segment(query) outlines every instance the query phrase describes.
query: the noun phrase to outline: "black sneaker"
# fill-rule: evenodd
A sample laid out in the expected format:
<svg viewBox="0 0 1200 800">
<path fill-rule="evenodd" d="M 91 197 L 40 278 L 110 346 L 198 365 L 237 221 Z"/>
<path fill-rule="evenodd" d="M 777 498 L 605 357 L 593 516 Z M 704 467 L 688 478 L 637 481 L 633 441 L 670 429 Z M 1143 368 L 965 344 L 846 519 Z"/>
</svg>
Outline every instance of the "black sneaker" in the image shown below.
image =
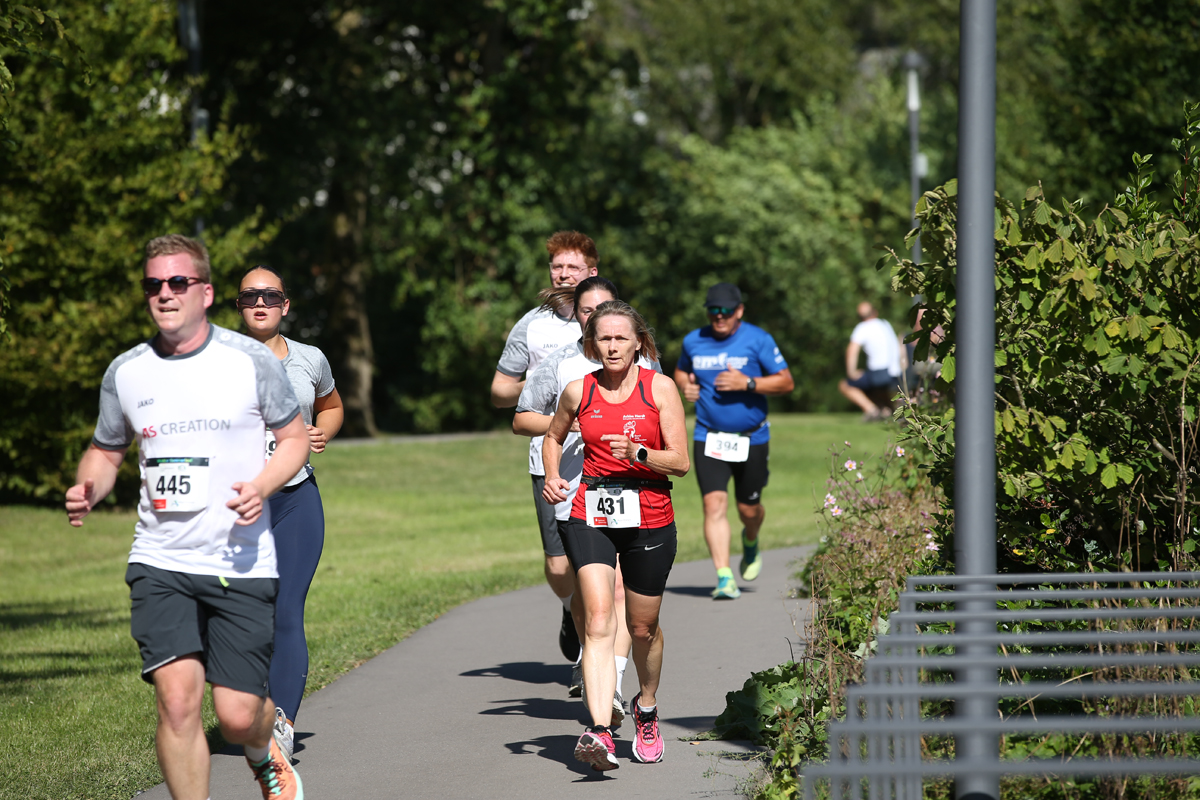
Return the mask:
<svg viewBox="0 0 1200 800">
<path fill-rule="evenodd" d="M 580 643 L 571 612 L 564 607 L 559 635 L 559 643 L 561 652 L 568 661 L 575 662 L 580 654 Z"/>
</svg>

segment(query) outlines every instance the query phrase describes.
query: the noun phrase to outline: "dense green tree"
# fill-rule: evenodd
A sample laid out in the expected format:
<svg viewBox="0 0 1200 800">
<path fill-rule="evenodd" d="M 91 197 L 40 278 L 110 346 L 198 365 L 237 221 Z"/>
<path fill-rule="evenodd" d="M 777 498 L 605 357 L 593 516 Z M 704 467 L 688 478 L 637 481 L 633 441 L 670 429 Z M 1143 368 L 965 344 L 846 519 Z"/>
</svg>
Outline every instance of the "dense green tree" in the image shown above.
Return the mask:
<svg viewBox="0 0 1200 800">
<path fill-rule="evenodd" d="M 64 70 L 48 60 L 10 49 L 2 54 L 20 91 L 9 96 L 6 110 L 10 147 L 0 149 L 0 228 L 5 262 L 11 270 L 9 340 L 0 346 L 0 397 L 4 398 L 7 422 L 0 434 L 0 492 L 7 496 L 52 498 L 72 482 L 76 461 L 93 433 L 100 380 L 109 360 L 153 331 L 138 288 L 144 241 L 168 231 L 191 231 L 195 217 L 212 212 L 224 184 L 226 168 L 244 146 L 240 134 L 220 124 L 211 137 L 192 147 L 184 110 L 190 89 L 175 42 L 173 9 L 157 0 L 138 0 L 102 5 L 73 0 L 59 5 L 60 14 L 93 68 L 90 84 L 78 70 Z M 219 291 L 229 267 L 270 234 L 258 229 L 252 215 L 236 224 L 207 232 Z M 60 41 L 46 45 L 53 53 L 66 58 L 71 44 Z M 217 319 L 231 322 L 232 309 Z"/>
<path fill-rule="evenodd" d="M 489 409 L 487 388 L 506 330 L 528 308 L 545 279 L 543 239 L 561 224 L 543 211 L 559 172 L 567 170 L 587 116 L 587 95 L 604 73 L 594 68 L 593 46 L 564 0 L 402 4 L 314 0 L 303 3 L 209 3 L 204 31 L 214 98 L 228 91 L 237 98 L 232 118 L 256 129 L 255 152 L 237 164 L 231 206 L 237 215 L 261 203 L 286 224 L 268 257 L 290 271 L 301 315 L 291 329 L 328 349 L 350 414 L 346 433 L 371 433 L 375 428 L 373 408 L 381 408 L 388 427 L 491 426 L 497 416 Z"/>
</svg>

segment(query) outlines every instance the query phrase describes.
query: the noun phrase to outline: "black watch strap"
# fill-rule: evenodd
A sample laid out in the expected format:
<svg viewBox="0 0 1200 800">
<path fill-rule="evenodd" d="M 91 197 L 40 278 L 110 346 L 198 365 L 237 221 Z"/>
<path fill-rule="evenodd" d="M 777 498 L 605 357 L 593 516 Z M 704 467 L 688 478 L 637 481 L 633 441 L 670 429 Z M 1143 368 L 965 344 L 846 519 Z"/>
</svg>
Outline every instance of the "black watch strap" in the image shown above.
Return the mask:
<svg viewBox="0 0 1200 800">
<path fill-rule="evenodd" d="M 746 391 L 754 392 L 756 388 L 756 378 L 749 378 L 747 384 Z"/>
</svg>

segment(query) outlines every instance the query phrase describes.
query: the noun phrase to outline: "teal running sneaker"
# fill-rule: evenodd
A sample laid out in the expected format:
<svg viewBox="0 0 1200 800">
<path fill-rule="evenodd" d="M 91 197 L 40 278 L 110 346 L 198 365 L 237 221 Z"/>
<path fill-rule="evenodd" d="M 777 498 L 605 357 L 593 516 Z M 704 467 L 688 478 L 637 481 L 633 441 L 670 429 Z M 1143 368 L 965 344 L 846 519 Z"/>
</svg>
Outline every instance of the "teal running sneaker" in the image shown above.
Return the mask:
<svg viewBox="0 0 1200 800">
<path fill-rule="evenodd" d="M 750 542 L 746 539 L 745 530 L 743 527 L 742 534 L 743 555 L 739 566 L 739 572 L 743 580 L 752 581 L 759 576 L 762 566 L 762 558 L 758 548 L 758 541 Z"/>
<path fill-rule="evenodd" d="M 732 576 L 732 571 L 726 568 L 718 572 L 718 582 L 717 586 L 712 593 L 712 597 L 719 600 L 724 599 L 732 600 L 739 598 L 741 593 Z"/>
</svg>

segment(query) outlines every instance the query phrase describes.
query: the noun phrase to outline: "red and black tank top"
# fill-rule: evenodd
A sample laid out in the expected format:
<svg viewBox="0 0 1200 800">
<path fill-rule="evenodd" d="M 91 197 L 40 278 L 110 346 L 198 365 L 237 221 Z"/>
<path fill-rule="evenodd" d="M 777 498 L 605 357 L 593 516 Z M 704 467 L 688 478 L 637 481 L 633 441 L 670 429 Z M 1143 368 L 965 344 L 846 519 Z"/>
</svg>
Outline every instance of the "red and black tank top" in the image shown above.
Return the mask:
<svg viewBox="0 0 1200 800">
<path fill-rule="evenodd" d="M 626 435 L 635 443 L 653 450 L 663 450 L 663 441 L 659 421 L 659 412 L 653 401 L 652 383 L 655 372 L 635 365 L 639 372 L 636 387 L 623 403 L 611 403 L 603 399 L 597 380 L 600 370 L 584 377 L 581 403 L 577 416 L 584 445 L 583 477 L 639 478 L 661 482 L 668 478 L 644 465 L 615 458 L 608 442 L 600 440 L 606 434 Z M 640 487 L 641 528 L 658 528 L 670 524 L 674 519 L 669 490 L 660 488 Z M 571 518 L 585 520 L 585 486 L 581 486 L 575 497 L 571 513 Z"/>
</svg>

